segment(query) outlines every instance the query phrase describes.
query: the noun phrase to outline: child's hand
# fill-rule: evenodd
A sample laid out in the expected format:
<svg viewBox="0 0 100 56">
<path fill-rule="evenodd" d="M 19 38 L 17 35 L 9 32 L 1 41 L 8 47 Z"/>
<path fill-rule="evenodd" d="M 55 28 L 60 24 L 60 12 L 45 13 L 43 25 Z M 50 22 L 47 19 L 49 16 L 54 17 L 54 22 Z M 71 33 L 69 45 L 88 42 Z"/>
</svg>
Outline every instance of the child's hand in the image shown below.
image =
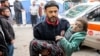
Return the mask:
<svg viewBox="0 0 100 56">
<path fill-rule="evenodd" d="M 11 40 L 11 43 L 14 44 L 14 40 Z"/>
<path fill-rule="evenodd" d="M 62 36 L 56 36 L 56 41 L 57 41 L 63 38 Z"/>
<path fill-rule="evenodd" d="M 65 32 L 63 29 L 60 34 L 62 36 L 64 36 Z"/>
</svg>

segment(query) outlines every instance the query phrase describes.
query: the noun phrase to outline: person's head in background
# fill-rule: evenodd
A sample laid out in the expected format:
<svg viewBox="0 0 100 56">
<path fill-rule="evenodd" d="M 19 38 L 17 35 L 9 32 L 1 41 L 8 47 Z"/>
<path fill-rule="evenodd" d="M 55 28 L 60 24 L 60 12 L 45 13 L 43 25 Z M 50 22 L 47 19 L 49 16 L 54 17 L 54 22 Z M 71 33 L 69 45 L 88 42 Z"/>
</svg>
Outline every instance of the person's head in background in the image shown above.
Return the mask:
<svg viewBox="0 0 100 56">
<path fill-rule="evenodd" d="M 40 6 L 44 6 L 45 5 L 45 1 L 41 1 L 40 4 Z"/>
<path fill-rule="evenodd" d="M 20 0 L 16 0 L 14 1 L 18 1 Z"/>
<path fill-rule="evenodd" d="M 3 17 L 9 18 L 10 14 L 10 10 L 6 7 L 1 7 L 0 10 L 0 15 L 5 16 Z"/>
<path fill-rule="evenodd" d="M 44 10 L 48 21 L 50 21 L 52 23 L 56 23 L 58 19 L 58 14 L 59 8 L 58 4 L 54 1 L 51 1 L 47 2 L 48 3 L 44 6 Z"/>
<path fill-rule="evenodd" d="M 9 7 L 10 4 L 9 4 L 8 0 L 1 0 L 1 7 Z"/>
<path fill-rule="evenodd" d="M 88 23 L 86 18 L 78 18 L 75 22 L 73 26 L 72 27 L 72 31 L 75 32 L 80 32 L 85 31 L 86 33 L 87 29 Z"/>
<path fill-rule="evenodd" d="M 36 5 L 36 1 L 33 1 L 32 4 L 34 7 Z"/>
</svg>

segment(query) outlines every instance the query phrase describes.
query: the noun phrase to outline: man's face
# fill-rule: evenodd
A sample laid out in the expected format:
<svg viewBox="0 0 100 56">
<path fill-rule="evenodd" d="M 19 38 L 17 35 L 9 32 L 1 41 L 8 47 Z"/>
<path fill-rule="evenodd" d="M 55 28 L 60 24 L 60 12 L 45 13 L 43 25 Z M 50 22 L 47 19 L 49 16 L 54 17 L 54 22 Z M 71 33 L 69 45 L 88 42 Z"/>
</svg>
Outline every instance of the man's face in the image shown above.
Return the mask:
<svg viewBox="0 0 100 56">
<path fill-rule="evenodd" d="M 43 6 L 44 6 L 44 2 L 43 4 L 42 1 L 40 5 Z"/>
<path fill-rule="evenodd" d="M 9 17 L 10 16 L 10 12 L 9 9 L 7 9 L 3 11 L 2 14 L 4 16 Z"/>
<path fill-rule="evenodd" d="M 33 6 L 35 6 L 35 0 L 33 3 Z"/>
<path fill-rule="evenodd" d="M 49 7 L 45 9 L 46 16 L 47 16 L 49 21 L 53 23 L 54 21 L 55 23 L 58 18 L 58 8 L 55 6 L 51 6 L 53 7 Z"/>
</svg>

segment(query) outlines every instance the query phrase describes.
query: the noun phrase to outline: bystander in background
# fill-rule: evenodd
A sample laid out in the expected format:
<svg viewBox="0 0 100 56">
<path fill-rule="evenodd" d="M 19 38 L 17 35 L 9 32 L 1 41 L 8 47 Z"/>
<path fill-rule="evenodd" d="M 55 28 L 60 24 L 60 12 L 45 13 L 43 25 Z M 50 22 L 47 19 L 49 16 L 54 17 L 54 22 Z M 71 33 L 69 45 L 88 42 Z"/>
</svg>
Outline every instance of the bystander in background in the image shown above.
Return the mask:
<svg viewBox="0 0 100 56">
<path fill-rule="evenodd" d="M 17 0 L 15 0 L 14 5 L 15 16 L 16 22 L 18 26 L 21 24 L 22 24 L 22 11 L 24 11 L 24 9 L 21 2 Z"/>
<path fill-rule="evenodd" d="M 30 8 L 31 20 L 32 27 L 34 27 L 37 22 L 38 16 L 38 6 L 37 6 L 35 1 L 33 1 L 32 6 Z"/>
</svg>

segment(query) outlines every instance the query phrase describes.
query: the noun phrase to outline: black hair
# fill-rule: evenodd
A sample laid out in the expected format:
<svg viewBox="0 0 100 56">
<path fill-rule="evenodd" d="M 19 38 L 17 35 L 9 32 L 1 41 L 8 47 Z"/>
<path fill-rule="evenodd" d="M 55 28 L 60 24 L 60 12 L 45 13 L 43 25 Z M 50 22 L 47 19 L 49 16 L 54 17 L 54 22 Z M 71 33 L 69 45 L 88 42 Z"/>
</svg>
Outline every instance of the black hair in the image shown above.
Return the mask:
<svg viewBox="0 0 100 56">
<path fill-rule="evenodd" d="M 4 2 L 9 0 L 1 0 L 0 3 L 6 3 Z"/>
<path fill-rule="evenodd" d="M 6 7 L 1 7 L 0 10 L 0 15 L 2 15 L 2 12 L 6 10 L 7 9 L 9 8 Z"/>
<path fill-rule="evenodd" d="M 44 8 L 47 9 L 49 7 L 56 6 L 59 10 L 59 7 L 56 1 L 49 1 L 45 4 Z"/>
<path fill-rule="evenodd" d="M 81 17 L 79 18 L 75 21 L 80 21 L 83 25 L 83 31 L 87 31 L 88 25 L 88 23 L 87 18 Z"/>
</svg>

